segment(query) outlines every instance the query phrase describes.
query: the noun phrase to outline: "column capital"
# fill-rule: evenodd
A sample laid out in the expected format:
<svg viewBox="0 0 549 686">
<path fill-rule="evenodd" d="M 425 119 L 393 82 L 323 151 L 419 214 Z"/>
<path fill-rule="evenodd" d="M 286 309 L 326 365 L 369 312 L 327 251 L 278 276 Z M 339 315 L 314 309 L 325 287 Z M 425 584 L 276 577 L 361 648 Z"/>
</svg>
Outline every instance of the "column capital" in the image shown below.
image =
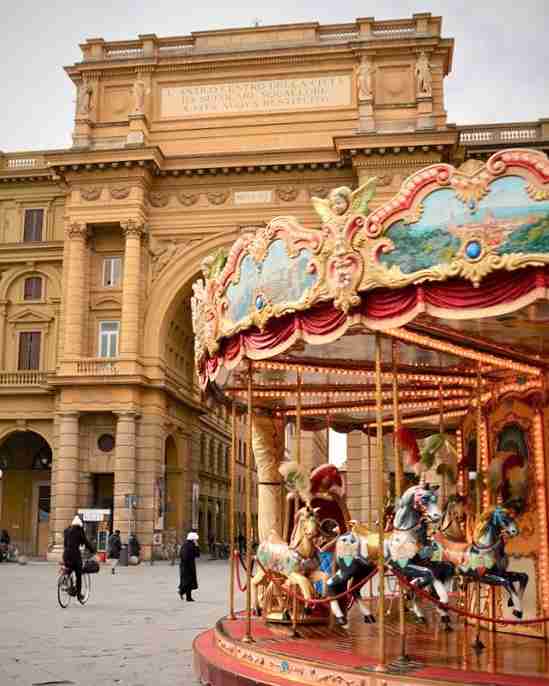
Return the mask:
<svg viewBox="0 0 549 686">
<path fill-rule="evenodd" d="M 66 235 L 68 239 L 77 239 L 86 240 L 91 236 L 91 232 L 86 223 L 76 222 L 70 222 L 66 231 Z"/>
<path fill-rule="evenodd" d="M 117 417 L 118 421 L 123 420 L 128 420 L 132 419 L 134 420 L 139 419 L 140 415 L 137 411 L 131 410 L 123 410 L 121 411 L 114 411 L 113 414 Z"/>
<path fill-rule="evenodd" d="M 131 219 L 120 222 L 121 229 L 126 239 L 134 237 L 139 238 L 143 237 L 147 233 L 147 228 L 146 223 Z"/>
<path fill-rule="evenodd" d="M 75 410 L 67 410 L 65 411 L 59 411 L 55 414 L 61 418 L 69 418 L 78 419 L 80 415 L 80 412 Z"/>
</svg>

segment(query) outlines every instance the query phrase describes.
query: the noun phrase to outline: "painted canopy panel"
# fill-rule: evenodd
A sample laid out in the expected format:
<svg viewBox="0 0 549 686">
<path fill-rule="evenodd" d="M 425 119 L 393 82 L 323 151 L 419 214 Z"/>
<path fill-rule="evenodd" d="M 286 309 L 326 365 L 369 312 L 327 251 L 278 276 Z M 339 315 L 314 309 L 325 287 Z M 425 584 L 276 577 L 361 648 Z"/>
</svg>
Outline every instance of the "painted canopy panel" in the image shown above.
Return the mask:
<svg viewBox="0 0 549 686">
<path fill-rule="evenodd" d="M 311 257 L 311 252 L 305 248 L 301 249 L 295 257 L 291 259 L 283 240 L 275 240 L 269 246 L 262 260 L 256 260 L 251 254 L 247 254 L 242 260 L 240 267 L 240 277 L 238 281 L 230 283 L 227 289 L 227 320 L 234 324 L 243 320 L 255 310 L 260 311 L 269 305 L 299 303 L 307 291 L 312 288 L 318 279 L 318 275 L 307 270 Z"/>
<path fill-rule="evenodd" d="M 405 275 L 441 264 L 449 264 L 462 256 L 471 259 L 479 259 L 484 251 L 492 251 L 498 255 L 525 253 L 549 253 L 549 201 L 536 201 L 528 195 L 528 181 L 516 175 L 495 180 L 487 186 L 487 195 L 477 203 L 472 199 L 466 204 L 456 196 L 454 189 L 449 188 L 432 191 L 423 200 L 421 218 L 416 222 L 407 224 L 404 219 L 400 219 L 388 227 L 386 234 L 395 247 L 380 256 L 381 263 L 389 267 L 398 267 Z"/>
<path fill-rule="evenodd" d="M 483 281 L 495 272 L 549 264 L 549 161 L 542 152 L 527 150 L 506 150 L 493 155 L 485 164 L 471 159 L 458 169 L 438 163 L 415 173 L 405 181 L 397 195 L 371 213 L 368 205 L 375 193 L 376 179 L 370 179 L 354 192 L 345 187 L 333 189 L 326 199 L 312 198 L 321 226 L 316 230 L 305 229 L 294 217 L 277 217 L 254 234 L 246 234 L 237 241 L 226 258 L 212 258 L 206 273 L 194 286 L 193 307 L 197 365 L 203 372 L 206 359 L 216 357 L 221 341 L 254 327 L 262 331 L 275 319 L 329 303 L 349 321 L 367 299 L 366 293 L 375 289 L 401 289 L 428 282 L 460 279 L 482 289 Z M 283 344 L 276 336 L 260 350 L 263 357 L 275 354 L 301 336 L 321 343 L 324 335 L 334 339 L 335 329 L 323 332 L 322 327 L 309 334 L 299 331 Z M 467 305 L 444 308 L 443 316 L 454 320 L 467 318 Z M 494 314 L 493 309 L 479 314 L 478 308 L 471 312 L 472 318 Z M 410 309 L 409 318 L 415 317 L 422 308 L 418 306 Z M 384 328 L 384 316 L 376 317 L 375 326 Z M 395 326 L 395 318 L 387 316 L 386 326 Z M 505 302 L 504 310 L 512 311 L 512 303 Z M 338 325 L 339 336 L 348 328 Z"/>
</svg>

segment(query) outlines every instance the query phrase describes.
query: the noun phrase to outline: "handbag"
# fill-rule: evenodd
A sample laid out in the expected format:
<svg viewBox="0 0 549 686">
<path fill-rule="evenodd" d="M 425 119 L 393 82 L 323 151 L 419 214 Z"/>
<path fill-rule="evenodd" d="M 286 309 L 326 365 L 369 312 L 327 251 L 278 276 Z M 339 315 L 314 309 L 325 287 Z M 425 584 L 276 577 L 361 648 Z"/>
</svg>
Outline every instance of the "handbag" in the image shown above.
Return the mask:
<svg viewBox="0 0 549 686">
<path fill-rule="evenodd" d="M 99 565 L 97 561 L 93 559 L 88 559 L 83 563 L 82 572 L 89 574 L 94 574 L 98 573 L 100 569 Z"/>
</svg>

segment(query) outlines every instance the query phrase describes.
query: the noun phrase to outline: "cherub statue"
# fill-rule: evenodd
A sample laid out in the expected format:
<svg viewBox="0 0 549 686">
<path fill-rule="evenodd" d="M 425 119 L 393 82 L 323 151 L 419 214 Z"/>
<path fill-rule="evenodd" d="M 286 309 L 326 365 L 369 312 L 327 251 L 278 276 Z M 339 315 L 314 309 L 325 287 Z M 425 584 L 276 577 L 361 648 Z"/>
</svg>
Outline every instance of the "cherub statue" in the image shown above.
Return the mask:
<svg viewBox="0 0 549 686">
<path fill-rule="evenodd" d="M 349 188 L 344 186 L 333 189 L 328 195 L 326 199 L 315 197 L 311 199 L 314 207 L 321 220 L 323 225 L 330 225 L 342 228 L 346 225 L 349 218 L 355 215 L 366 215 L 370 212 L 368 206 L 370 201 L 375 193 L 376 187 L 377 177 L 371 177 L 362 185 L 354 191 Z"/>
</svg>

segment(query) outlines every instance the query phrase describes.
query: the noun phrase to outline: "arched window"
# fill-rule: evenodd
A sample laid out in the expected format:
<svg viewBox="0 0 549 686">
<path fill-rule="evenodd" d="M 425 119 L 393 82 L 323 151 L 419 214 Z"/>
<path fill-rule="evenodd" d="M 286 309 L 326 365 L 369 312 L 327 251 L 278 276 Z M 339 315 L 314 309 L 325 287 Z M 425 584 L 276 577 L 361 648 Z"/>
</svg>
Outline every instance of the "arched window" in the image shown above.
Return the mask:
<svg viewBox="0 0 549 686">
<path fill-rule="evenodd" d="M 25 279 L 24 284 L 24 300 L 40 300 L 42 297 L 42 278 L 34 276 Z"/>
</svg>

